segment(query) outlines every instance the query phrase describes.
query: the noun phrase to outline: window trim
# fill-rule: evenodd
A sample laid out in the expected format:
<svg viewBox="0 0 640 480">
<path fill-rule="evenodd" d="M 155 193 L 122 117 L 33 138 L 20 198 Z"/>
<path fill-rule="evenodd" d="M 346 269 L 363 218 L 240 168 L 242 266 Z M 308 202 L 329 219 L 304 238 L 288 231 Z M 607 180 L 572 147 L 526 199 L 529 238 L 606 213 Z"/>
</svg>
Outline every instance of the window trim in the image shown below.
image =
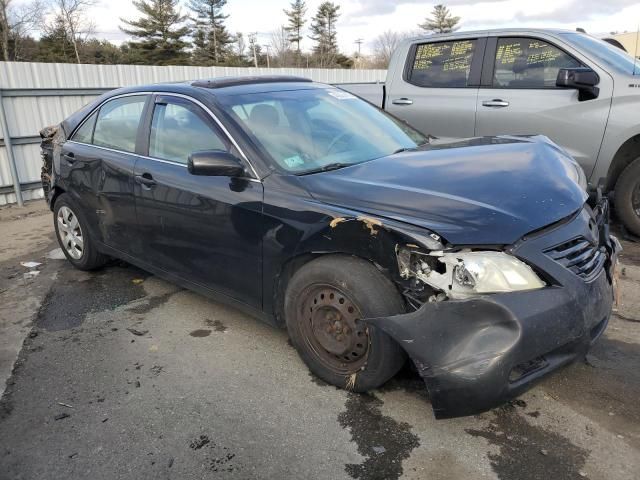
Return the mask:
<svg viewBox="0 0 640 480">
<path fill-rule="evenodd" d="M 157 91 L 152 93 L 155 96 L 170 96 L 187 100 L 202 108 L 214 121 L 216 125 L 227 138 L 231 144 L 240 154 L 244 161 L 249 167 L 253 177 L 248 177 L 245 179 L 254 181 L 261 182 L 256 170 L 236 141 L 215 114 L 204 104 L 198 100 L 188 95 L 178 93 Z M 151 130 L 151 122 L 153 114 L 153 108 L 149 108 L 148 121 L 145 125 L 145 138 L 150 138 Z M 181 163 L 148 156 L 148 148 L 144 158 L 170 163 L 176 165 L 180 165 L 186 168 L 188 165 Z"/>
<path fill-rule="evenodd" d="M 131 152 L 97 145 L 90 143 L 80 142 L 73 140 L 73 138 L 86 122 L 95 114 L 97 114 L 96 121 L 93 128 L 91 138 L 91 142 L 93 142 L 93 138 L 99 115 L 99 112 L 103 105 L 113 100 L 131 96 L 146 96 L 150 95 L 150 92 L 136 92 L 134 93 L 128 93 L 114 96 L 104 100 L 89 113 L 86 116 L 71 133 L 67 141 L 77 144 L 97 147 L 113 151 L 129 154 L 136 154 L 136 152 Z M 141 126 L 145 113 L 145 109 L 149 98 L 145 98 L 145 102 L 138 127 L 138 132 Z M 136 145 L 137 143 L 137 135 L 136 137 Z"/>
<path fill-rule="evenodd" d="M 73 132 L 71 136 L 70 135 L 70 140 L 80 144 L 84 144 L 84 142 L 79 142 L 72 140 L 75 136 L 84 125 L 87 122 L 95 115 L 95 120 L 92 127 L 90 137 L 92 143 L 93 141 L 93 136 L 95 131 L 95 127 L 99 116 L 99 109 L 95 109 L 85 118 Z"/>
<path fill-rule="evenodd" d="M 444 39 L 440 39 L 433 41 L 418 41 L 410 45 L 406 58 L 402 76 L 403 81 L 416 87 L 425 89 L 429 88 L 438 89 L 477 89 L 481 83 L 481 75 L 483 59 L 485 54 L 487 37 L 483 36 L 474 36 L 472 37 L 463 37 Z M 471 62 L 469 76 L 467 79 L 467 85 L 463 86 L 428 86 L 420 85 L 411 80 L 411 74 L 415 60 L 418 46 L 432 44 L 454 42 L 460 41 L 476 41 L 476 45 Z"/>
<path fill-rule="evenodd" d="M 523 35 L 519 34 L 508 34 L 506 35 L 498 35 L 490 37 L 485 54 L 486 61 L 484 62 L 482 80 L 480 87 L 484 89 L 505 90 L 538 90 L 542 91 L 561 90 L 568 90 L 565 88 L 555 86 L 549 87 L 505 87 L 493 85 L 493 80 L 495 76 L 496 66 L 496 57 L 498 41 L 502 39 L 514 38 L 517 39 L 529 39 L 544 42 L 559 50 L 577 62 L 584 67 L 589 67 L 583 62 L 553 41 L 546 38 L 538 37 L 528 34 Z M 486 76 L 484 73 L 485 69 L 487 72 Z"/>
<path fill-rule="evenodd" d="M 143 119 L 144 129 L 142 143 L 142 153 L 148 158 L 159 160 L 174 164 L 179 164 L 187 166 L 189 162 L 180 162 L 176 160 L 172 160 L 150 155 L 152 128 L 156 110 L 159 105 L 165 105 L 170 104 L 180 106 L 187 109 L 189 108 L 185 103 L 193 107 L 198 108 L 199 106 L 188 99 L 173 97 L 173 99 L 166 99 L 169 96 L 165 94 L 158 94 L 153 96 L 153 101 L 149 104 L 148 118 Z M 211 118 L 205 110 L 200 108 L 204 118 L 204 123 L 214 132 L 229 151 L 233 150 L 234 145 L 225 134 Z M 167 100 L 166 103 L 163 99 Z"/>
<path fill-rule="evenodd" d="M 115 95 L 106 99 L 94 108 L 72 132 L 67 142 L 101 149 L 114 152 L 127 154 L 164 163 L 181 166 L 187 168 L 186 164 L 151 157 L 134 152 L 129 152 L 96 145 L 73 141 L 72 139 L 78 129 L 90 118 L 92 114 L 99 110 L 105 103 L 118 98 L 130 96 L 147 96 L 151 97 L 157 95 L 168 96 L 172 96 L 185 99 L 194 103 L 200 107 L 213 119 L 216 124 L 240 154 L 242 158 L 250 168 L 251 172 L 255 177 L 247 177 L 246 180 L 262 183 L 258 174 L 254 167 L 236 141 L 231 135 L 228 130 L 211 110 L 211 109 L 198 100 L 188 95 L 178 93 L 161 91 L 150 92 L 149 90 L 142 92 L 132 92 Z M 150 134 L 150 122 L 147 124 L 145 119 L 149 112 L 143 111 L 143 115 L 140 126 L 142 126 L 146 129 L 148 124 L 149 136 Z M 152 111 L 148 106 L 149 98 L 147 98 L 147 104 L 145 108 Z M 146 130 L 143 131 L 146 135 Z"/>
</svg>

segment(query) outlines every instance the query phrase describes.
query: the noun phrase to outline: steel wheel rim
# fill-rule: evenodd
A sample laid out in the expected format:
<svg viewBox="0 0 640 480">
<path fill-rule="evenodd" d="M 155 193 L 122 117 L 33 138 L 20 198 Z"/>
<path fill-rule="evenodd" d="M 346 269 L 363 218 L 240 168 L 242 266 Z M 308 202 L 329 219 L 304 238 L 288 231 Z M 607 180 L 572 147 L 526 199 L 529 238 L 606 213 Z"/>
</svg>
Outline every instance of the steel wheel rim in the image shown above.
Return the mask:
<svg viewBox="0 0 640 480">
<path fill-rule="evenodd" d="M 363 369 L 366 364 L 370 347 L 370 335 L 359 308 L 339 289 L 330 285 L 312 285 L 301 296 L 301 328 L 304 340 L 311 351 L 318 361 L 335 373 L 341 375 L 350 375 Z"/>
<path fill-rule="evenodd" d="M 58 235 L 61 245 L 73 259 L 78 260 L 82 257 L 84 250 L 84 240 L 83 233 L 76 215 L 68 206 L 62 206 L 58 211 L 57 217 Z"/>
</svg>

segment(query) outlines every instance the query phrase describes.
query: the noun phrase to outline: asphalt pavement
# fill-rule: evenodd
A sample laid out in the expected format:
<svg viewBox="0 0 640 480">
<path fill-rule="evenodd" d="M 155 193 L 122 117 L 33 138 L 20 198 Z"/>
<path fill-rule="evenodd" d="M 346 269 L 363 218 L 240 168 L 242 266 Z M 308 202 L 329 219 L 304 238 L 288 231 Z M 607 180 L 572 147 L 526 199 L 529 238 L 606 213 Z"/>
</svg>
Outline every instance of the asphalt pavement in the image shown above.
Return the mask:
<svg viewBox="0 0 640 480">
<path fill-rule="evenodd" d="M 311 375 L 289 343 L 286 333 L 118 261 L 95 273 L 78 272 L 60 257 L 53 235 L 51 214 L 40 201 L 23 208 L 0 208 L 0 352 L 0 392 L 7 380 L 0 404 L 0 480 L 9 479 L 387 479 L 640 479 L 640 246 L 624 242 L 620 303 L 607 331 L 585 360 L 555 373 L 515 401 L 482 415 L 435 421 L 423 383 L 408 367 L 381 389 L 369 395 L 354 394 L 323 383 Z M 42 265 L 29 268 L 20 264 L 32 260 Z"/>
</svg>

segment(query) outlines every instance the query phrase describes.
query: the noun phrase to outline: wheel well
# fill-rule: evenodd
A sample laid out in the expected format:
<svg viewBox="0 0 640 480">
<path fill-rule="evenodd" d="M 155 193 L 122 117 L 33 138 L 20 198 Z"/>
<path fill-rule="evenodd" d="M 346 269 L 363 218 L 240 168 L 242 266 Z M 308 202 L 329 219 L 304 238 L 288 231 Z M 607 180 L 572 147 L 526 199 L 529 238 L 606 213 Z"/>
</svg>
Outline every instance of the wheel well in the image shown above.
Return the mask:
<svg viewBox="0 0 640 480">
<path fill-rule="evenodd" d="M 349 256 L 357 258 L 371 263 L 397 287 L 397 283 L 393 278 L 389 271 L 377 264 L 375 261 L 355 255 L 343 252 L 329 252 L 327 253 L 309 253 L 301 254 L 288 260 L 281 269 L 279 274 L 276 279 L 276 285 L 274 291 L 274 313 L 276 324 L 281 327 L 285 327 L 284 312 L 284 297 L 289 282 L 296 272 L 306 264 L 317 258 L 330 255 Z"/>
<path fill-rule="evenodd" d="M 640 156 L 640 133 L 627 140 L 618 150 L 614 156 L 607 175 L 606 190 L 607 192 L 613 190 L 620 175 L 627 166 Z"/>
<path fill-rule="evenodd" d="M 49 208 L 53 211 L 55 204 L 56 199 L 62 194 L 66 192 L 62 188 L 55 186 L 54 186 L 52 190 L 50 192 L 48 200 L 49 206 Z"/>
</svg>

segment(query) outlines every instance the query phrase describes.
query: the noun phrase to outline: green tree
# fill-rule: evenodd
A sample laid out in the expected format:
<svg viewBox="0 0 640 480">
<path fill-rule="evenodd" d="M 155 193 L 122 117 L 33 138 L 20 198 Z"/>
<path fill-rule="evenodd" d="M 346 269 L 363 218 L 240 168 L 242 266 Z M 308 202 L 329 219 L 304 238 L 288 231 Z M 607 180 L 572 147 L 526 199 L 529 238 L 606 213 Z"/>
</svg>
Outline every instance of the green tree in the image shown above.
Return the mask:
<svg viewBox="0 0 640 480">
<path fill-rule="evenodd" d="M 120 27 L 123 32 L 140 40 L 128 42 L 128 49 L 134 51 L 133 58 L 139 58 L 142 63 L 157 65 L 167 65 L 184 64 L 188 62 L 189 55 L 186 49 L 190 44 L 183 39 L 190 33 L 190 28 L 184 24 L 188 17 L 182 15 L 178 7 L 178 0 L 134 0 L 133 3 L 143 16 L 137 20 L 130 20 L 120 19 L 127 27 Z"/>
<path fill-rule="evenodd" d="M 115 45 L 106 40 L 100 40 L 93 38 L 83 42 L 81 46 L 81 57 L 84 63 L 101 64 L 106 64 L 111 65 L 123 63 L 124 59 L 121 50 Z"/>
<path fill-rule="evenodd" d="M 450 33 L 460 28 L 456 25 L 460 22 L 460 16 L 453 16 L 445 5 L 439 4 L 432 9 L 431 17 L 427 17 L 424 23 L 417 25 L 425 31 L 436 33 Z"/>
<path fill-rule="evenodd" d="M 222 13 L 222 9 L 226 4 L 226 0 L 190 0 L 188 4 L 189 8 L 195 13 L 194 32 L 193 40 L 194 46 L 193 57 L 196 63 L 204 65 L 212 65 L 225 62 L 232 53 L 231 49 L 234 39 L 225 28 L 224 21 L 229 16 Z"/>
<path fill-rule="evenodd" d="M 302 29 L 306 21 L 304 17 L 307 10 L 306 3 L 302 0 L 295 0 L 291 2 L 290 10 L 284 10 L 284 12 L 288 18 L 288 26 L 284 28 L 288 34 L 287 38 L 290 43 L 295 43 L 297 52 L 299 55 L 301 51 L 300 43 L 302 39 Z"/>
<path fill-rule="evenodd" d="M 76 61 L 74 45 L 69 36 L 65 20 L 61 15 L 56 15 L 51 22 L 46 24 L 38 45 L 37 61 L 50 62 L 67 63 Z"/>
<path fill-rule="evenodd" d="M 313 50 L 319 66 L 323 67 L 335 65 L 335 60 L 338 53 L 336 25 L 339 15 L 340 6 L 329 1 L 325 1 L 319 6 L 316 14 L 312 20 L 311 27 L 312 34 L 310 37 L 315 43 Z"/>
</svg>

